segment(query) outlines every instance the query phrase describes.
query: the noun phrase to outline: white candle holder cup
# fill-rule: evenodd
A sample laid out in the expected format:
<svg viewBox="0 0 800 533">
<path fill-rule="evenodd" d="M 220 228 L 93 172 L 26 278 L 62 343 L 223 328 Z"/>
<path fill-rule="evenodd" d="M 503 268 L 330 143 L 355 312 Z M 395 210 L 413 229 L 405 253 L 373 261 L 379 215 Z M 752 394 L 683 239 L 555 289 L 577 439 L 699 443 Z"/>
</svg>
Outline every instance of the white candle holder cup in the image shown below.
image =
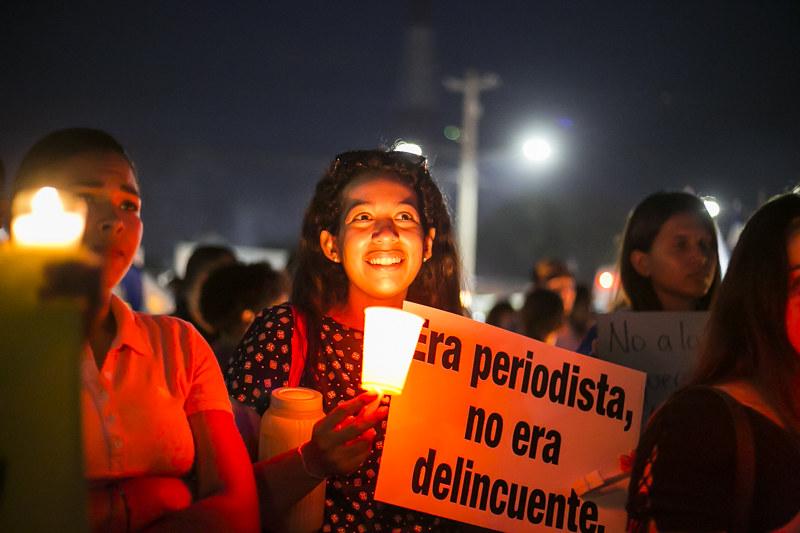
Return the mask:
<svg viewBox="0 0 800 533">
<path fill-rule="evenodd" d="M 385 307 L 367 307 L 365 311 L 365 320 L 361 386 L 366 390 L 377 392 L 380 398 L 381 394 L 397 395 L 402 393 L 406 378 L 418 341 L 424 319 L 412 313 L 395 308 Z"/>
</svg>

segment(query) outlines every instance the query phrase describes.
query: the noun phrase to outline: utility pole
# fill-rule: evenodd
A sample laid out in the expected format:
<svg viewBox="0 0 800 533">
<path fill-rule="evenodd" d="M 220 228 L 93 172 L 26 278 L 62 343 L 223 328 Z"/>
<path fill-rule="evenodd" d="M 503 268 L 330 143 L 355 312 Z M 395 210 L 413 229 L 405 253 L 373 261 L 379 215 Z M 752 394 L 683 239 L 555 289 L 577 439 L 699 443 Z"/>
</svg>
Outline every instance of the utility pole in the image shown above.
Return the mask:
<svg viewBox="0 0 800 533">
<path fill-rule="evenodd" d="M 405 30 L 404 42 L 399 64 L 399 75 L 395 105 L 390 136 L 392 140 L 398 139 L 421 145 L 427 154 L 435 154 L 441 151 L 440 145 L 445 142 L 441 137 L 440 127 L 443 121 L 439 101 L 441 95 L 440 78 L 436 61 L 436 35 L 433 28 L 432 17 L 432 0 L 409 0 L 408 4 L 410 8 L 409 22 Z"/>
<path fill-rule="evenodd" d="M 500 82 L 496 74 L 479 74 L 474 70 L 468 69 L 463 79 L 450 78 L 444 79 L 444 85 L 449 91 L 463 93 L 462 129 L 460 138 L 461 148 L 456 219 L 460 251 L 467 281 L 467 290 L 474 291 L 476 287 L 476 244 L 478 213 L 478 181 L 477 154 L 478 124 L 482 109 L 480 103 L 480 93 L 497 87 Z"/>
</svg>

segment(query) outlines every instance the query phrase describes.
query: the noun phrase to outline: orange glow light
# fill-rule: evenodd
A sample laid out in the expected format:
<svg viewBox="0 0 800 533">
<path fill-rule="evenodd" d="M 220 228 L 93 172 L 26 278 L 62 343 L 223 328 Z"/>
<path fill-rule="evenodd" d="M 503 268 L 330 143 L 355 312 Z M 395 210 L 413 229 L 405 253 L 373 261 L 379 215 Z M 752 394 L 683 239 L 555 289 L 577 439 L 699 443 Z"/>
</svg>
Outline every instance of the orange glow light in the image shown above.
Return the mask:
<svg viewBox="0 0 800 533">
<path fill-rule="evenodd" d="M 14 216 L 11 225 L 11 233 L 15 244 L 20 246 L 33 247 L 64 248 L 77 246 L 81 239 L 85 225 L 85 210 L 80 209 L 80 204 L 74 200 L 72 210 L 66 210 L 61 194 L 54 187 L 43 187 L 36 191 L 32 196 L 23 194 L 15 201 L 15 211 L 22 211 Z M 29 209 L 16 209 L 27 200 L 29 204 Z"/>
<path fill-rule="evenodd" d="M 601 288 L 606 289 L 612 289 L 614 282 L 614 274 L 608 271 L 604 271 L 598 275 L 598 284 Z"/>
</svg>

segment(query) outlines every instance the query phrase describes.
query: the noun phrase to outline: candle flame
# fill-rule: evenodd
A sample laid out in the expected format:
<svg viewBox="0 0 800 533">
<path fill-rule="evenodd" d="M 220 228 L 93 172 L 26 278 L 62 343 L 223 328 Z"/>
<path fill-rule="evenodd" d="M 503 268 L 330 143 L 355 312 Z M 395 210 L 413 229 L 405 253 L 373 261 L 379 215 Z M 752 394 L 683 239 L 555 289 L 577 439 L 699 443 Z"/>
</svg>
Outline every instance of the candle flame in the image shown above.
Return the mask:
<svg viewBox="0 0 800 533">
<path fill-rule="evenodd" d="M 80 242 L 85 226 L 85 218 L 83 214 L 77 211 L 66 211 L 61 196 L 54 187 L 43 187 L 34 194 L 30 201 L 30 212 L 15 216 L 11 225 L 13 240 L 17 245 L 35 247 L 57 247 L 61 248 L 75 246 Z"/>
</svg>

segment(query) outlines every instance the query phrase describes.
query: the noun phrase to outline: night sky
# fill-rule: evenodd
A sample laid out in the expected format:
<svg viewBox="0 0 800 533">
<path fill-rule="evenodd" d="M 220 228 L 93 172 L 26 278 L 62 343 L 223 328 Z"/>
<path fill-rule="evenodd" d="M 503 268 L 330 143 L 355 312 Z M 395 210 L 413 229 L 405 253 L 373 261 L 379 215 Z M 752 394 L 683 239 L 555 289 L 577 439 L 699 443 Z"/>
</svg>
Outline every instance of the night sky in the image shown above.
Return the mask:
<svg viewBox="0 0 800 533">
<path fill-rule="evenodd" d="M 731 223 L 738 202 L 744 217 L 762 200 L 800 182 L 800 2 L 641 2 L 438 1 L 429 6 L 430 54 L 407 52 L 410 2 L 297 1 L 293 2 L 152 2 L 76 7 L 77 3 L 4 2 L 0 10 L 0 156 L 11 174 L 28 146 L 48 131 L 67 126 L 97 126 L 117 136 L 136 161 L 144 197 L 145 243 L 149 267 L 167 267 L 175 241 L 216 235 L 238 244 L 290 247 L 296 241 L 303 210 L 327 161 L 340 151 L 386 144 L 400 137 L 425 139 L 433 170 L 455 209 L 458 145 L 442 136 L 444 126 L 461 124 L 461 99 L 440 84 L 444 76 L 462 76 L 467 68 L 498 74 L 503 85 L 484 95 L 480 139 L 481 196 L 478 275 L 525 278 L 534 258 L 553 254 L 573 260 L 581 278 L 589 280 L 598 264 L 614 259 L 614 236 L 621 231 L 627 211 L 643 196 L 656 190 L 691 187 L 700 194 L 714 194 L 723 202 L 722 228 Z M 519 153 L 523 134 L 546 130 L 558 138 L 560 157 L 548 168 L 536 169 L 524 164 Z M 426 110 L 410 105 L 408 65 L 412 57 L 431 72 Z"/>
</svg>

